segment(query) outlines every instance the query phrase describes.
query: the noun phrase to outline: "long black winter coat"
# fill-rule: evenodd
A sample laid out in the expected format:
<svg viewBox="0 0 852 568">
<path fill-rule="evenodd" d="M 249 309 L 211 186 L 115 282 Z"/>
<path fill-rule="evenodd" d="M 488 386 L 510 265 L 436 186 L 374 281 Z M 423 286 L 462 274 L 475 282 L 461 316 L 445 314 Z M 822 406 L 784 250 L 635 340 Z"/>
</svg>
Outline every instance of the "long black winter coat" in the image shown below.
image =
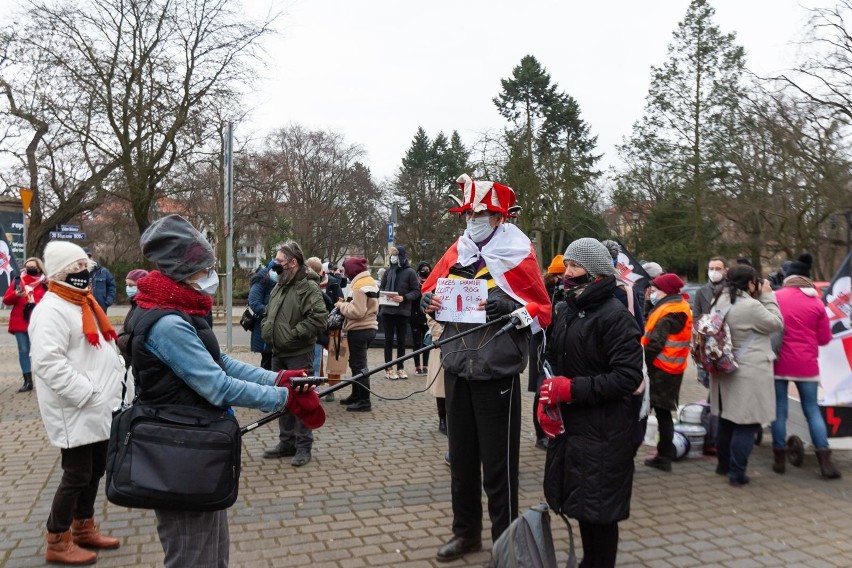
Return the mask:
<svg viewBox="0 0 852 568">
<path fill-rule="evenodd" d="M 641 384 L 643 353 L 640 342 L 641 331 L 633 316 L 614 295 L 616 283 L 611 275 L 591 284 L 577 297 L 571 296 L 557 308 L 546 356 L 556 375 L 572 378 L 572 403 L 560 406 L 566 432 L 551 441 L 548 447 L 543 490 L 550 506 L 572 518 L 587 522 L 600 524 L 616 522 L 629 516 L 634 467 L 633 458 L 633 431 L 635 419 L 630 396 Z"/>
</svg>

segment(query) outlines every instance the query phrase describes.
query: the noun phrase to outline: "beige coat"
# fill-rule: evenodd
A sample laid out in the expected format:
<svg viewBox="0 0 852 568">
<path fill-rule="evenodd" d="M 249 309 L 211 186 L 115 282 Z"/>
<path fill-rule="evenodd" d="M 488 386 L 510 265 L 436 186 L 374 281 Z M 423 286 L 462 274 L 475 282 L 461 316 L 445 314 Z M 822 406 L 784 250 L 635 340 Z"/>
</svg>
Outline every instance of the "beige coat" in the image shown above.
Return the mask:
<svg viewBox="0 0 852 568">
<path fill-rule="evenodd" d="M 429 390 L 431 395 L 437 398 L 445 398 L 444 381 L 444 374 L 443 367 L 441 363 L 441 349 L 432 349 L 430 355 L 426 379 L 427 386 L 431 383 Z M 427 322 L 432 338 L 433 342 L 439 340 L 445 327 L 439 322 L 428 316 Z"/>
<path fill-rule="evenodd" d="M 716 307 L 723 310 L 730 306 L 726 321 L 730 328 L 731 338 L 735 352 L 747 343 L 753 334 L 753 339 L 744 352 L 738 355 L 739 369 L 731 374 L 711 373 L 710 390 L 712 413 L 737 424 L 769 424 L 776 418 L 773 364 L 775 357 L 771 347 L 770 334 L 783 329 L 783 320 L 774 293 L 770 292 L 761 294 L 759 300 L 745 294 L 739 295 L 732 307 L 727 291 L 719 297 Z"/>
</svg>

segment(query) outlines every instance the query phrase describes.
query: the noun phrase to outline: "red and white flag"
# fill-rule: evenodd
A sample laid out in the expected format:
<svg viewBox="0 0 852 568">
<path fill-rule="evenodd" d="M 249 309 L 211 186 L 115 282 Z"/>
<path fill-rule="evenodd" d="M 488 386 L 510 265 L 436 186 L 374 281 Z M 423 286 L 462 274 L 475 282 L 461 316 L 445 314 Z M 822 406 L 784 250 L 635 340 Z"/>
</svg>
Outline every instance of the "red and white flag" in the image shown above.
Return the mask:
<svg viewBox="0 0 852 568">
<path fill-rule="evenodd" d="M 542 327 L 548 327 L 551 319 L 551 303 L 544 284 L 532 244 L 528 237 L 514 225 L 505 223 L 500 225 L 493 237 L 480 250 L 466 231 L 446 252 L 436 264 L 422 287 L 423 294 L 434 290 L 438 279 L 447 277 L 451 267 L 457 263 L 467 266 L 476 263 L 480 258 L 484 260 L 489 272 L 497 285 L 511 297 L 523 305 L 533 302 L 539 305 L 538 323 Z"/>
<path fill-rule="evenodd" d="M 844 259 L 824 295 L 824 300 L 833 336 L 832 342 L 820 348 L 819 361 L 823 393 L 821 405 L 852 405 L 852 304 L 850 304 L 850 290 L 852 282 L 852 253 Z"/>
</svg>

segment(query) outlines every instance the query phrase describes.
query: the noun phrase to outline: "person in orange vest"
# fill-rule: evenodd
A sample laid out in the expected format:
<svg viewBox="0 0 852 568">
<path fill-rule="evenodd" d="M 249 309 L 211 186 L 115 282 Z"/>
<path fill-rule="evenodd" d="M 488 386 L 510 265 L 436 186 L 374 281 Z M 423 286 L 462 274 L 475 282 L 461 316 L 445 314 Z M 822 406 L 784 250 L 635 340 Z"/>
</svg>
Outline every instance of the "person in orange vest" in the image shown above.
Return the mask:
<svg viewBox="0 0 852 568">
<path fill-rule="evenodd" d="M 645 460 L 645 465 L 665 471 L 671 471 L 671 462 L 675 455 L 675 449 L 673 444 L 674 426 L 671 412 L 677 409 L 680 388 L 687 365 L 692 329 L 692 313 L 689 305 L 679 292 L 685 283 L 674 273 L 665 273 L 653 279 L 650 288 L 649 299 L 653 306 L 646 320 L 645 333 L 641 341 L 645 351 L 645 357 L 650 383 L 650 402 L 658 421 L 659 439 L 656 456 Z"/>
</svg>

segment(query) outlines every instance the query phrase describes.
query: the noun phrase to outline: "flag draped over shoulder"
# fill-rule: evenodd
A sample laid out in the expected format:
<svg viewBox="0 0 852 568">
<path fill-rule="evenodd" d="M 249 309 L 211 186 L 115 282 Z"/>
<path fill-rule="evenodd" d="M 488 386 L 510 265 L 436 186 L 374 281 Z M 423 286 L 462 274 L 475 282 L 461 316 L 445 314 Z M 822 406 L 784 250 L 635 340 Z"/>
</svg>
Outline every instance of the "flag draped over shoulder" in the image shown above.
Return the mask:
<svg viewBox="0 0 852 568">
<path fill-rule="evenodd" d="M 819 361 L 821 376 L 821 383 L 824 393 L 822 405 L 852 405 L 852 305 L 850 305 L 850 290 L 852 282 L 852 254 L 849 254 L 842 262 L 823 297 L 825 303 L 833 338 L 829 344 L 820 348 Z"/>
<path fill-rule="evenodd" d="M 529 238 L 514 225 L 503 223 L 492 238 L 480 250 L 466 232 L 451 246 L 436 264 L 422 287 L 423 294 L 434 290 L 438 279 L 447 277 L 451 267 L 457 263 L 467 266 L 482 258 L 495 282 L 504 292 L 523 305 L 533 302 L 540 307 L 538 318 L 540 327 L 549 326 L 551 318 L 551 306 L 549 297 L 545 288 L 536 257 Z"/>
<path fill-rule="evenodd" d="M 10 242 L 6 238 L 6 229 L 0 224 L 0 295 L 3 295 L 9 287 L 13 285 L 13 281 L 18 275 L 18 271 L 17 262 L 12 250 Z"/>
</svg>

